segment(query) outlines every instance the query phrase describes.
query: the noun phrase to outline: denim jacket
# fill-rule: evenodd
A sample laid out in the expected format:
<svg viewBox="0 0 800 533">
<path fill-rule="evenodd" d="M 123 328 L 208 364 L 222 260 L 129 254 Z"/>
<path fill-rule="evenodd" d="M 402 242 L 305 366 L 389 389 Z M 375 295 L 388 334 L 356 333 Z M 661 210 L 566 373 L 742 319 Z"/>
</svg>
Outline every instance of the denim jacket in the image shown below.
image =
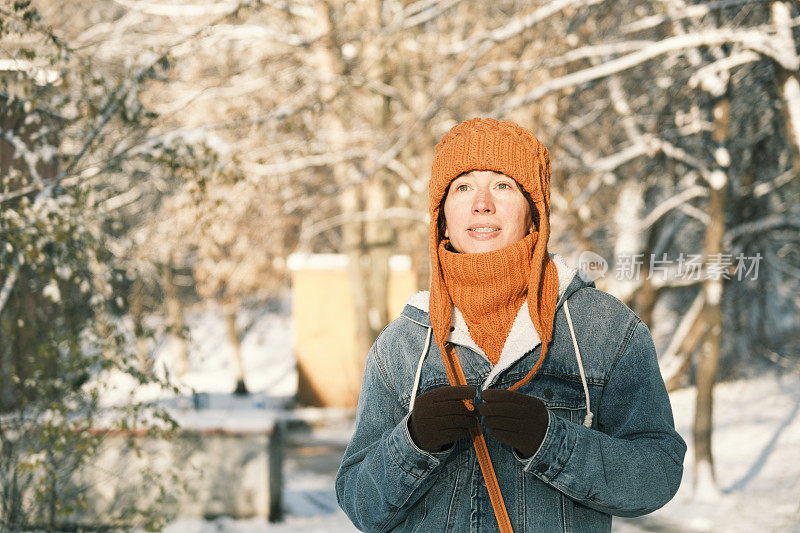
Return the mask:
<svg viewBox="0 0 800 533">
<path fill-rule="evenodd" d="M 611 515 L 636 516 L 648 513 L 666 504 L 679 488 L 686 445 L 675 429 L 670 403 L 658 366 L 655 348 L 648 327 L 622 302 L 597 288 L 584 272 L 569 267 L 558 254 L 551 254 L 558 270 L 559 292 L 552 342 L 542 366 L 530 382 L 517 391 L 542 399 L 550 415 L 546 434 L 538 452 L 526 459 L 484 430 L 486 442 L 514 532 L 611 531 Z M 385 328 L 369 351 L 357 408 L 354 433 L 345 452 L 335 482 L 338 503 L 358 529 L 365 531 L 476 532 L 500 531 L 470 438 L 463 438 L 441 452 L 430 453 L 419 448 L 411 439 L 407 425 L 414 396 L 449 384 L 438 345 L 431 341 L 427 291 L 412 296 L 400 316 Z M 462 314 L 455 307 L 450 335 L 468 383 L 480 390 L 509 387 L 527 374 L 539 357 L 541 344 L 524 303 L 517 316 L 495 367 L 471 338 Z"/>
</svg>

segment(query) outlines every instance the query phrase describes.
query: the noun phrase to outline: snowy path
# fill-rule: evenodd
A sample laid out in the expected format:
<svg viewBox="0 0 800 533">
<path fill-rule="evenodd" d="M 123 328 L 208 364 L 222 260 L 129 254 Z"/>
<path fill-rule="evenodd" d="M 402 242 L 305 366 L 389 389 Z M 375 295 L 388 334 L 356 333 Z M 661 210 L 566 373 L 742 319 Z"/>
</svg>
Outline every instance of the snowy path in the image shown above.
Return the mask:
<svg viewBox="0 0 800 533">
<path fill-rule="evenodd" d="M 689 444 L 683 483 L 676 497 L 665 507 L 648 516 L 635 519 L 615 518 L 613 531 L 623 533 L 652 531 L 669 532 L 800 532 L 800 375 L 768 376 L 718 385 L 715 395 L 715 416 L 714 449 L 720 493 L 692 497 L 693 451 L 691 444 L 691 428 L 694 406 L 694 389 L 679 390 L 671 396 L 678 429 Z M 334 476 L 352 427 L 346 423 L 332 428 L 314 430 L 311 434 L 294 435 L 290 438 L 291 448 L 287 456 L 285 494 L 286 520 L 281 524 L 269 524 L 263 520 L 219 520 L 212 522 L 180 519 L 165 530 L 171 533 L 186 531 L 285 532 L 351 532 L 356 530 L 337 506 L 333 485 Z"/>
</svg>

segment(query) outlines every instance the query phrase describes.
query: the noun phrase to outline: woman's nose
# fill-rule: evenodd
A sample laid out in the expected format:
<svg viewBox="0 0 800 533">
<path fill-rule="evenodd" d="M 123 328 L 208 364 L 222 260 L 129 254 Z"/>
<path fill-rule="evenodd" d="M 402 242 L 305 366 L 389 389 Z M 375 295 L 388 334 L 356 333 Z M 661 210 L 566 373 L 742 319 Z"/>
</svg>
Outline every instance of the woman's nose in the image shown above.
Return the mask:
<svg viewBox="0 0 800 533">
<path fill-rule="evenodd" d="M 473 204 L 473 213 L 494 213 L 494 205 L 490 194 L 486 191 L 481 191 L 479 190 L 476 194 Z"/>
</svg>

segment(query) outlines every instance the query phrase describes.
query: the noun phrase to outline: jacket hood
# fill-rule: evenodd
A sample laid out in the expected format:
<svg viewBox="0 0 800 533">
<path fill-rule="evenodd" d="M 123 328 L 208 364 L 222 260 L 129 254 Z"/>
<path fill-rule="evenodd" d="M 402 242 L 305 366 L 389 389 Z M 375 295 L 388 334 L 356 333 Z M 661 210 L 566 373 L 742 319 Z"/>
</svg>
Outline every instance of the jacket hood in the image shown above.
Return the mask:
<svg viewBox="0 0 800 533">
<path fill-rule="evenodd" d="M 499 375 L 527 353 L 536 348 L 542 342 L 531 320 L 528 310 L 528 302 L 525 301 L 517 314 L 498 361 L 484 382 L 482 389 L 488 388 Z M 573 293 L 585 287 L 595 287 L 595 283 L 585 271 L 569 266 L 560 254 L 550 253 L 558 274 L 558 298 L 556 308 L 556 312 Z M 431 328 L 429 312 L 430 291 L 421 291 L 409 297 L 401 316 L 423 326 Z M 451 324 L 452 329 L 447 340 L 451 343 L 467 347 L 487 358 L 484 352 L 471 337 L 463 315 L 454 305 Z"/>
</svg>

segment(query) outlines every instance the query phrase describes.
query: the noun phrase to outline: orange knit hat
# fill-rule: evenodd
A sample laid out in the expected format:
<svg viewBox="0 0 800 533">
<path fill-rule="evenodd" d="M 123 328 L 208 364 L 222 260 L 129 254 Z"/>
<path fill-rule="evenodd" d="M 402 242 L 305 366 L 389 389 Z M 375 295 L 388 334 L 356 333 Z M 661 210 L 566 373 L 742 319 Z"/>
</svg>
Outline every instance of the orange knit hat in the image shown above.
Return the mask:
<svg viewBox="0 0 800 533">
<path fill-rule="evenodd" d="M 430 317 L 434 335 L 443 356 L 452 318 L 452 301 L 445 284 L 438 254 L 439 244 L 444 237 L 439 230 L 440 206 L 451 182 L 462 173 L 474 170 L 489 170 L 503 173 L 518 182 L 530 196 L 539 213 L 539 229 L 532 255 L 531 275 L 528 286 L 527 298 L 531 320 L 542 342 L 541 355 L 529 374 L 509 389 L 515 390 L 529 381 L 542 363 L 551 339 L 558 292 L 558 280 L 556 268 L 547 250 L 549 236 L 550 192 L 549 188 L 551 171 L 548 150 L 531 132 L 511 122 L 476 118 L 462 123 L 452 128 L 437 145 L 432 167 L 430 187 L 430 252 L 432 264 L 430 286 Z"/>
</svg>

